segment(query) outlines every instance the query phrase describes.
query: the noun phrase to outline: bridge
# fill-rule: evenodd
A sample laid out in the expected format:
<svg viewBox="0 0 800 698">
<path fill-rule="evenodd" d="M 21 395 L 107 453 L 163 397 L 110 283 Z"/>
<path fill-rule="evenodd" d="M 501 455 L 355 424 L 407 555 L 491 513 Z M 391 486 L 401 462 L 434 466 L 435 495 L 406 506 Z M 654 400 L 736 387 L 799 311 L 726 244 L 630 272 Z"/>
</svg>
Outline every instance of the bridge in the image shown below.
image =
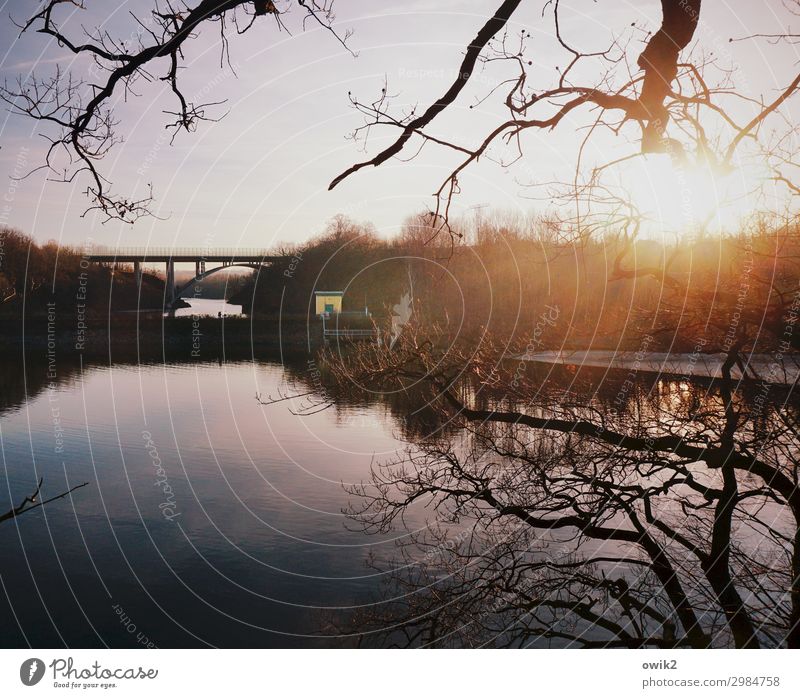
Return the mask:
<svg viewBox="0 0 800 698">
<path fill-rule="evenodd" d="M 268 250 L 257 248 L 218 248 L 196 247 L 175 248 L 163 247 L 148 247 L 144 248 L 126 247 L 116 248 L 96 247 L 87 251 L 83 256 L 88 262 L 133 264 L 137 287 L 141 287 L 142 273 L 141 265 L 148 263 L 164 263 L 166 272 L 166 288 L 165 307 L 171 308 L 184 292 L 197 282 L 217 272 L 234 266 L 260 269 L 284 261 L 288 257 L 272 255 Z M 177 290 L 175 283 L 175 263 L 191 263 L 195 264 L 195 277 Z M 207 262 L 220 264 L 216 267 L 206 269 Z"/>
</svg>

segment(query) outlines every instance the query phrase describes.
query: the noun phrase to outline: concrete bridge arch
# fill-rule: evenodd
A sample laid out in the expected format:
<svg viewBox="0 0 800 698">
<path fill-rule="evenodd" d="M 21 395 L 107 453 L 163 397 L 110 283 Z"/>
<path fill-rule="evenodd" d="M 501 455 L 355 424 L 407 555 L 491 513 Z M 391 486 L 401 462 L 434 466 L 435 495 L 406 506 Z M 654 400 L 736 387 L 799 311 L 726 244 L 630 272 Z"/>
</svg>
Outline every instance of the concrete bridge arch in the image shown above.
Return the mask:
<svg viewBox="0 0 800 698">
<path fill-rule="evenodd" d="M 269 265 L 249 262 L 235 262 L 228 264 L 228 263 L 206 270 L 200 266 L 196 267 L 195 277 L 176 289 L 173 282 L 174 293 L 172 299 L 167 301 L 171 308 L 183 295 L 187 291 L 200 281 L 218 272 L 229 269 L 233 267 L 248 268 L 257 270 L 266 269 Z"/>
</svg>

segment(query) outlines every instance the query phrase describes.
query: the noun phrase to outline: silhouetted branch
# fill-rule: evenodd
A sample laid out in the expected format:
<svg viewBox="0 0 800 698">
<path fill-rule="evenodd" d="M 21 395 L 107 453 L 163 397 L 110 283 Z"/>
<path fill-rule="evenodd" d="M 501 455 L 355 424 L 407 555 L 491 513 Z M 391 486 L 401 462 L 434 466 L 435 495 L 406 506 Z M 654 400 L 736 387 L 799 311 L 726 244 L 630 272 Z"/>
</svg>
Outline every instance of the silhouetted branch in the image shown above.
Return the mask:
<svg viewBox="0 0 800 698">
<path fill-rule="evenodd" d="M 455 80 L 441 97 L 425 110 L 423 114 L 410 120 L 403 128 L 403 132 L 394 143 L 370 160 L 354 165 L 335 178 L 329 186 L 332 190 L 344 179 L 366 166 L 377 166 L 399 153 L 414 134 L 434 120 L 436 116 L 455 101 L 472 75 L 481 52 L 494 35 L 503 28 L 520 4 L 522 0 L 504 0 L 492 17 L 486 22 L 469 45 Z"/>
<path fill-rule="evenodd" d="M 152 192 L 141 198 L 119 196 L 112 193 L 110 184 L 97 165 L 121 139 L 116 133 L 117 123 L 109 104 L 114 96 L 136 96 L 135 87 L 138 79 L 151 80 L 152 65 L 165 58 L 168 62 L 167 73 L 160 79 L 168 83 L 179 109 L 165 112 L 176 119 L 166 127 L 174 129 L 173 140 L 178 131 L 192 132 L 200 122 L 217 120 L 207 115 L 208 108 L 220 105 L 220 101 L 196 104 L 187 99 L 180 86 L 179 76 L 183 61 L 183 45 L 194 38 L 204 23 L 219 23 L 222 41 L 222 59 L 228 57 L 226 24 L 229 20 L 240 34 L 249 30 L 258 16 L 270 15 L 277 19 L 279 28 L 283 26 L 280 19 L 294 4 L 344 43 L 333 27 L 334 18 L 331 0 L 300 0 L 289 2 L 281 12 L 273 2 L 254 2 L 250 0 L 201 0 L 176 10 L 169 1 L 155 0 L 148 21 L 132 14 L 138 28 L 135 40 L 117 40 L 104 30 L 85 31 L 90 41 L 79 43 L 60 27 L 56 17 L 59 7 L 66 4 L 84 10 L 84 3 L 73 0 L 48 0 L 39 11 L 20 26 L 21 33 L 33 31 L 50 36 L 74 55 L 87 57 L 92 62 L 91 73 L 103 79 L 84 80 L 57 68 L 54 77 L 41 79 L 34 76 L 11 87 L 7 82 L 0 91 L 0 96 L 14 111 L 54 127 L 56 135 L 48 135 L 50 142 L 43 167 L 50 169 L 59 181 L 70 182 L 80 175 L 87 175 L 90 183 L 86 193 L 94 203 L 88 210 L 98 210 L 107 218 L 130 222 L 151 214 Z M 67 163 L 65 169 L 56 163 L 56 155 L 66 155 Z M 243 30 L 238 26 L 242 16 L 250 19 Z"/>
<path fill-rule="evenodd" d="M 88 482 L 77 485 L 60 494 L 42 501 L 38 501 L 44 478 L 40 478 L 36 488 L 32 494 L 26 496 L 18 506 L 14 507 L 6 513 L 0 515 L 0 522 L 2 522 L 19 516 L 53 501 L 63 498 L 67 496 L 76 490 L 88 485 Z"/>
</svg>

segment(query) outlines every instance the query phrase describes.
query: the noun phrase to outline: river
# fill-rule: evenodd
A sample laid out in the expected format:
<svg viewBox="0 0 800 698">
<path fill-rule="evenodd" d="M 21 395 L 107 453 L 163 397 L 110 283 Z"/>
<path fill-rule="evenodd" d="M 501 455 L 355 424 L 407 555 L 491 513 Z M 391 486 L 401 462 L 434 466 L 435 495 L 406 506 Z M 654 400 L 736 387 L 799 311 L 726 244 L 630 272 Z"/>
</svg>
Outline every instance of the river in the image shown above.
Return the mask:
<svg viewBox="0 0 800 698">
<path fill-rule="evenodd" d="M 201 316 L 217 316 L 220 314 L 224 316 L 238 315 L 242 314 L 242 305 L 233 305 L 222 299 L 208 299 L 192 297 L 183 298 L 190 306 L 175 310 L 174 317 L 190 316 L 194 315 Z"/>
<path fill-rule="evenodd" d="M 401 542 L 446 514 L 425 497 L 415 501 L 387 534 L 367 534 L 342 512 L 363 502 L 347 488 L 370 479 L 375 464 L 401 460 L 412 439 L 443 429 L 411 389 L 377 395 L 349 388 L 336 389 L 322 383 L 316 355 L 249 355 L 251 347 L 232 347 L 202 360 L 165 361 L 161 351 L 143 345 L 111 365 L 100 358 L 55 354 L 55 363 L 38 350 L 0 360 L 0 456 L 3 474 L 0 498 L 0 644 L 4 647 L 296 647 L 349 646 L 355 642 L 342 630 L 357 609 L 384 608 L 387 577 Z M 677 413 L 697 401 L 715 405 L 711 386 L 658 380 L 643 385 L 651 394 L 654 407 L 630 390 L 629 374 L 600 371 L 581 389 L 611 416 L 619 407 L 614 398 L 624 394 L 641 414 Z M 785 551 L 742 518 L 739 550 L 779 560 Z M 470 520 L 452 516 L 442 520 L 447 532 L 439 553 L 464 538 Z M 2 515 L 36 490 L 40 477 L 42 506 L 3 522 Z M 784 525 L 785 511 L 770 500 L 758 505 L 775 531 Z M 427 564 L 437 576 L 439 560 L 429 549 L 409 560 L 408 573 Z M 568 538 L 538 536 L 538 544 L 559 560 Z M 525 470 L 510 469 L 511 493 L 532 486 Z M 667 497 L 660 506 L 668 521 L 686 518 L 678 503 Z M 577 386 L 575 374 L 565 371 L 552 387 Z M 771 400 L 785 405 L 786 395 L 775 388 Z M 697 472 L 696 478 L 713 478 L 715 473 Z M 752 404 L 762 395 L 757 383 Z"/>
<path fill-rule="evenodd" d="M 0 414 L 0 442 L 4 487 L 0 495 L 0 512 L 21 501 L 43 477 L 42 497 L 48 498 L 84 481 L 90 484 L 65 497 L 0 525 L 0 576 L 5 593 L 0 596 L 0 642 L 5 647 L 182 646 L 311 646 L 331 643 L 318 637 L 331 610 L 371 602 L 379 581 L 365 564 L 369 551 L 386 546 L 380 539 L 347 529 L 342 511 L 350 498 L 341 485 L 367 478 L 372 460 L 391 458 L 403 444 L 393 435 L 394 423 L 384 407 L 342 404 L 302 417 L 291 413 L 306 406 L 307 397 L 263 406 L 255 397 L 308 391 L 296 378 L 309 371 L 305 361 L 291 370 L 271 360 L 226 363 L 94 365 L 58 369 L 60 376 L 37 393 L 6 394 Z M 44 366 L 28 366 L 29 371 L 44 372 Z M 4 373 L 20 368 L 2 364 Z"/>
</svg>

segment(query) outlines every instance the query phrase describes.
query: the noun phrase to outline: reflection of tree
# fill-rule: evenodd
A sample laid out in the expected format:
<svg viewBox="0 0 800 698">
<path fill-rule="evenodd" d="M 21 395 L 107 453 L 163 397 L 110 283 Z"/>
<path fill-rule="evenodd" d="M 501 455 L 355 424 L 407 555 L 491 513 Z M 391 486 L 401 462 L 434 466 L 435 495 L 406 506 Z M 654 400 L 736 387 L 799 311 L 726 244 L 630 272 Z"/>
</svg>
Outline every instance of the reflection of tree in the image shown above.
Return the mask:
<svg viewBox="0 0 800 698">
<path fill-rule="evenodd" d="M 397 425 L 403 438 L 413 441 L 440 429 L 446 429 L 447 425 L 441 421 L 441 415 L 426 400 L 427 393 L 422 385 L 407 387 L 396 391 L 374 390 L 366 385 L 360 385 L 349 382 L 343 384 L 338 381 L 336 375 L 325 362 L 284 361 L 283 368 L 289 387 L 273 395 L 257 396 L 258 400 L 264 405 L 287 402 L 291 411 L 301 416 L 309 416 L 325 409 L 331 409 L 336 422 L 346 423 L 353 411 L 367 407 L 386 410 Z M 337 353 L 344 348 L 340 347 L 330 351 Z"/>
<path fill-rule="evenodd" d="M 632 394 L 612 402 L 549 391 L 535 378 L 514 372 L 493 348 L 442 353 L 417 334 L 402 352 L 359 359 L 360 379 L 397 383 L 421 381 L 430 387 L 429 396 L 443 420 L 450 420 L 451 432 L 419 441 L 402 460 L 374 468 L 371 480 L 354 490 L 362 503 L 349 513 L 368 530 L 385 531 L 416 505 L 435 509 L 438 526 L 408 539 L 393 577 L 405 594 L 386 604 L 387 616 L 360 619 L 362 631 L 399 626 L 389 637 L 406 643 L 519 645 L 542 638 L 588 646 L 748 646 L 799 645 L 800 492 L 797 488 L 799 436 L 797 408 L 777 402 L 767 407 L 749 403 L 735 390 L 728 362 L 717 386 L 703 394 L 690 386 Z M 352 378 L 353 361 L 337 365 L 343 379 Z M 476 400 L 476 385 L 485 395 Z"/>
<path fill-rule="evenodd" d="M 32 510 L 36 509 L 56 500 L 66 497 L 74 491 L 90 484 L 87 482 L 77 485 L 55 496 L 40 501 L 40 495 L 43 482 L 43 478 L 40 478 L 34 491 L 23 498 L 19 505 L 13 506 L 7 513 L 0 513 L 0 523 L 17 517 Z"/>
</svg>

